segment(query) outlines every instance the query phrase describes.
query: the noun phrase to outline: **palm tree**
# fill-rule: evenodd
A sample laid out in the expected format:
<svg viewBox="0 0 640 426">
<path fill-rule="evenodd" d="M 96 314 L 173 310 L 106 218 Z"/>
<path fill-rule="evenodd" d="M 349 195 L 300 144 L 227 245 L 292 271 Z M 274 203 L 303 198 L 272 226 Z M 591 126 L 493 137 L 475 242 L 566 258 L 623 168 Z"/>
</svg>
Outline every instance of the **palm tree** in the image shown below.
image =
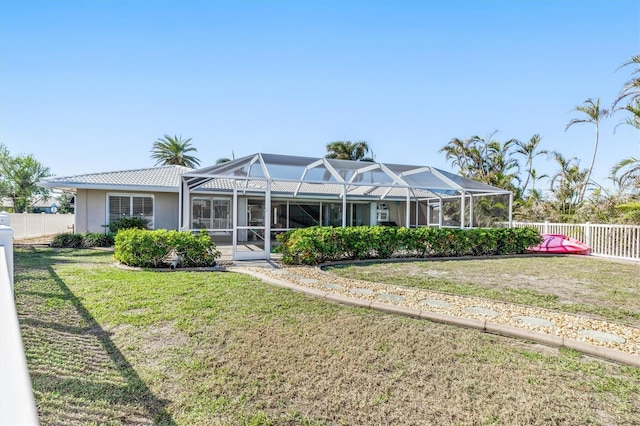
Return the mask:
<svg viewBox="0 0 640 426">
<path fill-rule="evenodd" d="M 599 125 L 601 120 L 610 114 L 607 109 L 600 109 L 600 97 L 595 100 L 589 98 L 581 105 L 575 106 L 575 111 L 581 112 L 585 114 L 588 118 L 573 118 L 566 126 L 565 131 L 575 124 L 582 124 L 587 123 L 595 125 L 595 140 L 593 154 L 590 166 L 587 170 L 586 181 L 588 183 L 593 170 L 597 152 L 599 140 Z M 586 185 L 584 185 L 579 197 L 579 203 L 583 200 L 586 189 Z"/>
<path fill-rule="evenodd" d="M 632 115 L 624 120 L 616 125 L 615 130 L 619 126 L 625 124 L 633 127 L 640 130 L 640 99 L 637 99 L 622 108 L 615 111 L 623 110 L 628 112 Z"/>
<path fill-rule="evenodd" d="M 539 155 L 548 154 L 548 150 L 537 150 L 541 140 L 540 134 L 534 134 L 528 142 L 517 141 L 515 142 L 516 148 L 514 153 L 524 155 L 527 166 L 527 176 L 524 184 L 522 187 L 522 191 L 523 197 L 526 192 L 529 183 L 532 178 L 534 179 L 533 184 L 535 188 L 535 171 L 533 167 L 533 159 Z"/>
<path fill-rule="evenodd" d="M 462 140 L 458 138 L 452 138 L 449 143 L 439 150 L 439 152 L 444 152 L 447 161 L 451 161 L 452 166 L 458 167 L 460 174 L 465 177 L 470 177 L 471 172 L 476 169 L 474 158 L 472 158 L 472 152 L 471 147 L 475 141 L 473 137 Z"/>
<path fill-rule="evenodd" d="M 626 66 L 635 64 L 639 67 L 631 72 L 631 75 L 635 77 L 625 83 L 619 95 L 614 102 L 612 108 L 615 110 L 617 104 L 621 101 L 626 98 L 631 98 L 629 104 L 633 103 L 640 99 L 640 54 L 633 56 L 627 61 L 618 68 L 618 70 Z"/>
<path fill-rule="evenodd" d="M 512 147 L 517 141 L 514 138 L 502 143 L 496 140 L 492 140 L 485 144 L 485 149 L 483 169 L 485 175 L 484 182 L 501 188 L 516 192 L 517 189 L 513 182 L 515 181 L 520 182 L 518 170 L 520 166 L 518 160 L 514 158 L 511 151 Z"/>
<path fill-rule="evenodd" d="M 447 160 L 451 162 L 453 166 L 457 166 L 462 176 L 509 190 L 516 190 L 513 181 L 519 181 L 518 173 L 519 165 L 517 159 L 513 158 L 512 147 L 516 142 L 515 138 L 502 143 L 491 138 L 498 132 L 493 132 L 486 139 L 478 136 L 473 136 L 467 139 L 454 138 L 438 152 L 445 152 Z"/>
<path fill-rule="evenodd" d="M 352 141 L 335 141 L 326 145 L 327 152 L 326 159 L 337 159 L 374 162 L 373 154 L 366 141 L 350 142 Z M 371 156 L 367 158 L 367 156 L 371 151 Z"/>
<path fill-rule="evenodd" d="M 199 159 L 186 153 L 193 152 L 197 152 L 197 149 L 191 145 L 191 138 L 182 140 L 182 136 L 172 136 L 165 134 L 163 138 L 158 138 L 153 144 L 151 158 L 157 160 L 155 165 L 178 165 L 193 168 L 197 167 L 200 163 Z"/>
<path fill-rule="evenodd" d="M 575 157 L 568 159 L 558 152 L 553 152 L 554 159 L 560 167 L 560 170 L 552 177 L 550 182 L 551 190 L 557 202 L 556 211 L 561 214 L 563 221 L 572 217 L 576 212 L 578 208 L 582 203 L 581 194 L 584 194 L 584 188 L 587 184 L 588 169 L 581 170 L 579 166 L 579 161 Z"/>
<path fill-rule="evenodd" d="M 628 157 L 615 164 L 611 171 L 611 178 L 618 186 L 622 194 L 627 192 L 640 191 L 640 158 Z"/>
<path fill-rule="evenodd" d="M 532 197 L 537 197 L 540 199 L 541 197 L 539 196 L 540 192 L 536 187 L 536 182 L 549 177 L 547 174 L 538 175 L 536 169 L 531 169 L 529 172 L 529 177 L 531 177 L 532 187 L 528 198 Z"/>
<path fill-rule="evenodd" d="M 622 195 L 626 192 L 637 193 L 640 191 L 640 159 L 632 156 L 623 159 L 613 166 L 610 173 L 610 177 L 618 186 Z M 640 99 L 635 99 L 634 101 L 623 108 L 633 114 L 621 124 L 627 124 L 640 130 Z"/>
</svg>

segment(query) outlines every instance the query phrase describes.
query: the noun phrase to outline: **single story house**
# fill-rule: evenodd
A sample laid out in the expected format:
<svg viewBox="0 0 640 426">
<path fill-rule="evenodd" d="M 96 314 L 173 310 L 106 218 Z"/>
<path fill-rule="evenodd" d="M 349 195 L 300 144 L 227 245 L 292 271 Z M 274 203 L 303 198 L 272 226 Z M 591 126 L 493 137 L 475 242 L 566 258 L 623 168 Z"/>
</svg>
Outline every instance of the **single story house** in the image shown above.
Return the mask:
<svg viewBox="0 0 640 426">
<path fill-rule="evenodd" d="M 41 184 L 47 187 L 73 190 L 76 194 L 76 232 L 101 232 L 110 221 L 123 216 L 139 216 L 147 218 L 152 229 L 207 230 L 218 244 L 232 245 L 234 259 L 268 259 L 277 233 L 296 228 L 318 225 L 333 226 L 386 225 L 411 227 L 426 226 L 474 227 L 474 204 L 479 205 L 489 197 L 503 197 L 492 205 L 505 205 L 504 221 L 511 221 L 512 196 L 510 192 L 428 166 L 415 166 L 258 153 L 224 163 L 195 170 L 178 166 L 169 166 L 48 179 Z"/>
<path fill-rule="evenodd" d="M 178 205 L 180 178 L 183 174 L 194 170 L 190 168 L 172 165 L 151 168 L 97 173 L 64 177 L 49 178 L 39 183 L 43 186 L 71 191 L 75 192 L 75 233 L 87 232 L 102 233 L 110 222 L 124 216 L 138 216 L 147 219 L 152 229 L 178 229 Z"/>
</svg>

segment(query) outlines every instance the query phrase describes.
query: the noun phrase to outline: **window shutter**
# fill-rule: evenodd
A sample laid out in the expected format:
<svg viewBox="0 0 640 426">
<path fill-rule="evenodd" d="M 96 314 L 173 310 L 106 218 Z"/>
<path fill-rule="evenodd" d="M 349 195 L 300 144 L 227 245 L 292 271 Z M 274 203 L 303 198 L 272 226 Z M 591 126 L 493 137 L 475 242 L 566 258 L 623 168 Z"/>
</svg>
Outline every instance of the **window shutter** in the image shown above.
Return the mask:
<svg viewBox="0 0 640 426">
<path fill-rule="evenodd" d="M 109 222 L 116 220 L 124 216 L 129 216 L 131 211 L 130 206 L 130 197 L 126 196 L 109 196 Z"/>
<path fill-rule="evenodd" d="M 139 217 L 143 218 L 148 220 L 149 227 L 153 229 L 153 197 L 137 197 L 133 196 L 132 199 L 133 203 L 132 216 Z"/>
</svg>

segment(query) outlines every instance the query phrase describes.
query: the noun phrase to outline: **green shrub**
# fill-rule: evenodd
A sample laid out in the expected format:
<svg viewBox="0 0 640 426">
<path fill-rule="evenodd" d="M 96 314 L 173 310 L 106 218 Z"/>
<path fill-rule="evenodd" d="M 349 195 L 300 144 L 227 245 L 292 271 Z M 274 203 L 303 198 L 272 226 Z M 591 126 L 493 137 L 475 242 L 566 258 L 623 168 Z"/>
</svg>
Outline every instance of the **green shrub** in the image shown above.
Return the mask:
<svg viewBox="0 0 640 426">
<path fill-rule="evenodd" d="M 277 240 L 281 243 L 276 249 L 282 256 L 282 262 L 289 264 L 303 264 L 314 265 L 322 262 L 355 259 L 377 259 L 397 257 L 442 257 L 500 255 L 525 253 L 527 248 L 540 243 L 540 235 L 534 228 L 478 228 L 468 229 L 446 228 L 404 228 L 369 226 L 344 228 L 322 227 L 313 227 L 292 230 L 278 235 Z"/>
<path fill-rule="evenodd" d="M 61 248 L 80 248 L 103 247 L 111 247 L 114 243 L 113 235 L 101 233 L 82 233 L 78 234 L 64 233 L 55 236 L 51 244 L 52 247 Z"/>
<path fill-rule="evenodd" d="M 108 231 L 113 234 L 115 234 L 119 231 L 125 229 L 148 229 L 149 221 L 141 217 L 134 216 L 130 217 L 122 217 L 111 222 L 108 226 Z"/>
<path fill-rule="evenodd" d="M 86 248 L 97 247 L 112 247 L 114 244 L 114 238 L 113 234 L 95 233 L 85 233 L 81 234 L 83 238 L 82 246 Z"/>
<path fill-rule="evenodd" d="M 51 247 L 62 248 L 79 248 L 83 247 L 83 236 L 80 234 L 67 233 L 63 233 L 55 236 L 51 243 Z"/>
<path fill-rule="evenodd" d="M 167 267 L 172 259 L 178 258 L 183 267 L 214 266 L 221 253 L 215 248 L 215 244 L 207 233 L 203 231 L 197 235 L 188 232 L 170 231 L 162 229 L 153 231 L 132 228 L 121 230 L 116 234 L 114 255 L 115 259 L 126 265 L 152 268 Z"/>
</svg>

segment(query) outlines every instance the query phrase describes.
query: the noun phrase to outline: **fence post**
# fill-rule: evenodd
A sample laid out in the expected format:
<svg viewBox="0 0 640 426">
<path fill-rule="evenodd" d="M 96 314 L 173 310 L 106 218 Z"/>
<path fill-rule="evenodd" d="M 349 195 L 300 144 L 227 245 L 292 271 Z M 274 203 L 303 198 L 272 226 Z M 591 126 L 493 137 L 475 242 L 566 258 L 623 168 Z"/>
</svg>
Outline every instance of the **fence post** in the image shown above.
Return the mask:
<svg viewBox="0 0 640 426">
<path fill-rule="evenodd" d="M 0 425 L 39 425 L 38 415 L 21 335 L 18 317 L 15 304 L 15 297 L 13 289 L 14 278 L 13 273 L 13 230 L 11 226 L 11 216 L 5 212 L 0 212 L 0 255 L 6 256 L 6 268 L 4 259 L 0 259 L 0 375 L 1 379 L 0 384 Z"/>
<path fill-rule="evenodd" d="M 543 232 L 544 234 L 548 234 L 549 233 L 548 228 L 549 222 L 547 221 L 545 221 L 543 227 Z"/>
<path fill-rule="evenodd" d="M 590 247 L 592 247 L 591 240 L 591 225 L 589 221 L 587 221 L 584 226 L 585 226 L 585 244 Z"/>
<path fill-rule="evenodd" d="M 0 246 L 4 246 L 6 258 L 6 262 L 8 270 L 11 289 L 13 292 L 14 278 L 13 246 L 13 230 L 11 227 L 11 216 L 5 212 L 0 212 Z"/>
</svg>

